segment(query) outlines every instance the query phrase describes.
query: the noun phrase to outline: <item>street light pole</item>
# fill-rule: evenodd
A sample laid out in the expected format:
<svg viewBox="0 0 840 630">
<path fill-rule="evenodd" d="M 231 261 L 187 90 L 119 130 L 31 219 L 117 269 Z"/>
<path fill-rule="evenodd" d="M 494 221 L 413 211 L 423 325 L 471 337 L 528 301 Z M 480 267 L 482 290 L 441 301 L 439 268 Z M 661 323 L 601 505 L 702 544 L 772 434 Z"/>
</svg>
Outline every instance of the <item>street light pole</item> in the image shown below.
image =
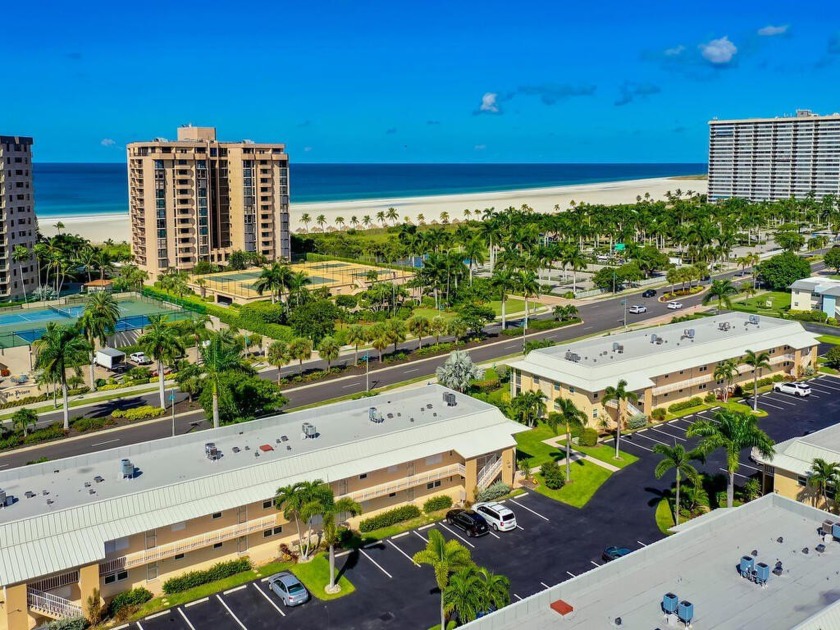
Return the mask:
<svg viewBox="0 0 840 630">
<path fill-rule="evenodd" d="M 170 395 L 171 406 L 172 422 L 172 435 L 174 438 L 175 434 L 175 388 L 172 388 Z"/>
<path fill-rule="evenodd" d="M 370 389 L 369 382 L 369 351 L 365 353 L 366 375 L 366 393 L 369 393 Z"/>
<path fill-rule="evenodd" d="M 624 299 L 620 301 L 623 306 L 623 324 L 625 331 L 627 327 L 627 299 Z"/>
</svg>

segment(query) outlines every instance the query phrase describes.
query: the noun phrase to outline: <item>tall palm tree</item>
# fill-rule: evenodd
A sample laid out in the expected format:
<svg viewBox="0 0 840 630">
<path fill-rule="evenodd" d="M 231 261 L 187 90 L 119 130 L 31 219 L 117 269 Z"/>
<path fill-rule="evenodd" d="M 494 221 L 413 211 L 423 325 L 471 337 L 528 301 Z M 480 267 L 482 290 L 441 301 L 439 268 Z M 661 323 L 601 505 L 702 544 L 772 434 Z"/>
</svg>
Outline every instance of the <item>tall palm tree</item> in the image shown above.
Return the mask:
<svg viewBox="0 0 840 630">
<path fill-rule="evenodd" d="M 821 458 L 815 458 L 812 463 L 808 476 L 808 485 L 814 488 L 819 492 L 823 499 L 823 505 L 824 509 L 828 509 L 828 489 L 832 487 L 836 489 L 837 486 L 840 481 L 840 463 L 834 462 L 830 462 Z"/>
<path fill-rule="evenodd" d="M 311 357 L 313 349 L 313 345 L 310 339 L 302 337 L 298 337 L 293 339 L 289 344 L 289 352 L 291 359 L 299 361 L 299 374 L 302 374 L 302 364 L 304 360 L 309 360 Z"/>
<path fill-rule="evenodd" d="M 536 274 L 532 271 L 520 271 L 516 278 L 516 290 L 521 294 L 524 299 L 525 305 L 525 317 L 523 327 L 523 338 L 527 331 L 529 315 L 529 299 L 537 296 L 540 289 Z"/>
<path fill-rule="evenodd" d="M 497 293 L 501 301 L 501 324 L 503 331 L 506 326 L 506 303 L 510 292 L 514 289 L 515 285 L 516 279 L 513 273 L 510 269 L 496 269 L 490 279 L 491 286 Z"/>
<path fill-rule="evenodd" d="M 368 338 L 367 332 L 363 326 L 356 324 L 347 327 L 346 332 L 345 339 L 347 343 L 354 346 L 354 365 L 358 365 L 358 354 L 359 346 L 367 342 Z"/>
<path fill-rule="evenodd" d="M 399 213 L 395 208 L 391 207 L 387 211 L 386 216 L 392 223 L 394 226 L 399 218 Z"/>
<path fill-rule="evenodd" d="M 773 440 L 757 426 L 757 418 L 750 414 L 721 410 L 715 414 L 714 420 L 700 420 L 693 423 L 686 432 L 687 437 L 701 437 L 697 450 L 706 455 L 719 448 L 725 449 L 728 477 L 727 484 L 727 506 L 732 507 L 734 499 L 734 478 L 740 466 L 739 460 L 741 452 L 747 448 L 756 448 L 763 457 L 770 458 L 775 452 Z"/>
<path fill-rule="evenodd" d="M 444 598 L 451 574 L 466 568 L 473 564 L 468 550 L 456 540 L 446 540 L 442 534 L 436 529 L 429 529 L 428 534 L 428 540 L 426 548 L 414 554 L 413 559 L 415 563 L 428 565 L 433 568 L 437 585 L 441 595 L 440 609 L 441 629 L 445 629 L 446 623 L 445 603 Z"/>
<path fill-rule="evenodd" d="M 229 330 L 214 333 L 200 348 L 200 355 L 205 376 L 211 388 L 213 417 L 213 428 L 219 428 L 219 398 L 221 387 L 221 378 L 224 373 L 231 370 L 246 370 L 250 368 L 241 356 L 241 348 Z"/>
<path fill-rule="evenodd" d="M 480 236 L 474 236 L 465 243 L 463 249 L 463 254 L 469 261 L 468 270 L 469 268 L 469 284 L 472 285 L 473 279 L 474 268 L 484 263 L 486 258 L 484 254 L 486 247 Z"/>
<path fill-rule="evenodd" d="M 138 339 L 138 344 L 141 350 L 157 362 L 159 385 L 160 407 L 166 409 L 165 392 L 165 380 L 164 369 L 165 363 L 172 363 L 175 358 L 183 353 L 185 349 L 176 329 L 166 323 L 166 317 L 162 315 L 149 315 L 149 324 L 146 328 L 143 335 Z"/>
<path fill-rule="evenodd" d="M 571 399 L 563 398 L 557 398 L 554 403 L 556 411 L 549 414 L 547 419 L 547 423 L 556 435 L 559 424 L 565 424 L 566 436 L 565 444 L 566 456 L 566 477 L 567 481 L 571 481 L 571 430 L 572 426 L 579 427 L 584 427 L 587 422 L 587 418 L 586 414 L 577 408 Z"/>
<path fill-rule="evenodd" d="M 27 248 L 21 245 L 16 245 L 13 250 L 11 258 L 14 262 L 18 263 L 18 268 L 23 292 L 24 302 L 27 302 L 26 285 L 22 267 L 25 262 L 29 262 L 32 258 L 32 252 Z"/>
<path fill-rule="evenodd" d="M 83 312 L 77 323 L 90 347 L 90 386 L 92 391 L 96 391 L 96 384 L 94 368 L 96 341 L 98 340 L 102 346 L 106 345 L 108 336 L 114 334 L 116 325 L 120 318 L 120 311 L 119 306 L 111 293 L 104 291 L 100 291 L 89 296 Z"/>
<path fill-rule="evenodd" d="M 349 514 L 353 516 L 362 514 L 362 508 L 361 504 L 348 497 L 343 497 L 336 500 L 331 488 L 326 484 L 322 484 L 325 488 L 321 514 L 323 534 L 323 542 L 329 546 L 329 557 L 330 575 L 328 591 L 339 591 L 335 579 L 335 545 L 339 540 L 339 526 L 338 519 L 340 515 Z"/>
<path fill-rule="evenodd" d="M 341 346 L 336 340 L 336 339 L 330 336 L 325 336 L 320 342 L 317 349 L 321 358 L 322 359 L 327 361 L 328 365 L 328 372 L 331 368 L 331 363 L 339 357 Z"/>
<path fill-rule="evenodd" d="M 743 362 L 753 368 L 754 383 L 753 404 L 753 411 L 757 413 L 757 380 L 762 369 L 770 369 L 769 358 L 769 354 L 766 352 L 761 352 L 757 353 L 748 349 Z"/>
<path fill-rule="evenodd" d="M 324 214 L 319 214 L 316 218 L 315 220 L 316 224 L 320 227 L 322 232 L 326 231 L 325 230 L 325 227 L 327 223 L 326 218 Z"/>
<path fill-rule="evenodd" d="M 291 359 L 288 346 L 283 340 L 276 340 L 268 347 L 267 358 L 270 364 L 276 367 L 278 371 L 277 380 L 279 385 L 282 378 L 282 367 L 286 365 Z"/>
<path fill-rule="evenodd" d="M 654 471 L 656 478 L 660 479 L 669 470 L 674 469 L 676 477 L 676 497 L 674 510 L 675 518 L 675 524 L 679 526 L 680 496 L 680 487 L 682 475 L 695 484 L 698 480 L 698 470 L 689 462 L 703 458 L 702 453 L 695 451 L 686 451 L 682 445 L 676 444 L 672 447 L 662 444 L 654 444 L 652 451 L 664 457 L 657 465 Z"/>
<path fill-rule="evenodd" d="M 626 410 L 627 402 L 635 403 L 638 401 L 638 397 L 634 392 L 626 390 L 627 380 L 621 379 L 615 387 L 609 385 L 605 390 L 603 398 L 603 402 L 615 401 L 617 405 L 616 436 L 615 458 L 619 459 L 620 436 Z"/>
<path fill-rule="evenodd" d="M 430 319 L 422 315 L 414 315 L 406 321 L 407 330 L 418 339 L 418 349 L 422 348 L 422 338 L 430 333 L 431 329 L 431 324 Z"/>
<path fill-rule="evenodd" d="M 48 380 L 61 386 L 63 401 L 63 426 L 65 431 L 69 431 L 69 409 L 68 390 L 66 370 L 73 367 L 78 372 L 78 367 L 84 363 L 89 352 L 89 345 L 75 325 L 59 325 L 54 322 L 49 322 L 42 337 L 33 343 L 36 356 L 35 369 L 43 371 Z"/>
<path fill-rule="evenodd" d="M 731 296 L 737 294 L 738 290 L 730 279 L 724 279 L 722 280 L 713 280 L 709 289 L 702 299 L 702 304 L 706 305 L 716 299 L 718 310 L 724 305 L 728 308 L 731 308 Z"/>
<path fill-rule="evenodd" d="M 308 522 L 316 515 L 321 506 L 317 499 L 317 492 L 324 483 L 320 480 L 312 482 L 306 481 L 288 485 L 277 489 L 274 502 L 276 509 L 282 511 L 285 519 L 289 521 L 294 520 L 298 537 L 299 548 L 304 559 L 308 557 L 309 549 L 309 529 Z M 307 542 L 304 543 L 302 522 L 307 524 Z"/>
<path fill-rule="evenodd" d="M 730 388 L 734 378 L 739 373 L 736 362 L 730 359 L 720 362 L 715 368 L 713 376 L 716 381 L 726 381 L 726 387 L 724 390 L 724 403 L 728 402 L 729 388 Z"/>
<path fill-rule="evenodd" d="M 304 224 L 305 228 L 305 230 L 308 234 L 309 230 L 309 224 L 311 223 L 312 219 L 309 213 L 303 213 L 300 218 L 300 221 Z"/>
<path fill-rule="evenodd" d="M 260 275 L 253 285 L 253 289 L 260 295 L 267 290 L 270 294 L 272 304 L 282 300 L 283 292 L 289 287 L 293 273 L 288 265 L 278 262 L 274 262 L 271 266 L 265 267 L 261 271 Z"/>
</svg>

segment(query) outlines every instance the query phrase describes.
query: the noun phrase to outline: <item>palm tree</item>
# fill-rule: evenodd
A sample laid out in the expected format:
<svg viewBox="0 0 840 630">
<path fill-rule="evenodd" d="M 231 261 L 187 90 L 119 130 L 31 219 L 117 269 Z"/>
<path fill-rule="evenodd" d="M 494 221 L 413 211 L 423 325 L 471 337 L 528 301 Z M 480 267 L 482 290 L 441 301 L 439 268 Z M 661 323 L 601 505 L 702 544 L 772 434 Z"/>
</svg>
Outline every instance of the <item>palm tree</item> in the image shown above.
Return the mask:
<svg viewBox="0 0 840 630">
<path fill-rule="evenodd" d="M 439 315 L 432 318 L 430 322 L 430 333 L 436 336 L 436 344 L 440 344 L 440 337 L 447 332 L 447 323 L 445 318 Z"/>
<path fill-rule="evenodd" d="M 702 299 L 702 304 L 706 305 L 716 299 L 718 310 L 723 305 L 731 309 L 731 296 L 737 294 L 738 290 L 730 280 L 726 279 L 722 280 L 713 280 L 709 289 Z"/>
<path fill-rule="evenodd" d="M 302 374 L 302 364 L 304 360 L 309 360 L 311 357 L 313 349 L 313 345 L 311 340 L 303 337 L 299 337 L 293 339 L 289 344 L 289 354 L 292 359 L 299 361 L 299 374 Z"/>
<path fill-rule="evenodd" d="M 362 221 L 362 223 L 365 229 L 369 229 L 372 223 L 371 217 L 368 215 L 364 215 Z"/>
<path fill-rule="evenodd" d="M 726 387 L 724 390 L 724 403 L 728 402 L 729 389 L 735 376 L 738 374 L 738 370 L 736 362 L 730 359 L 720 362 L 716 367 L 713 375 L 716 381 L 726 381 Z"/>
<path fill-rule="evenodd" d="M 535 425 L 537 420 L 544 414 L 546 396 L 541 390 L 533 391 L 523 392 L 511 399 L 509 407 L 509 412 L 513 419 L 530 427 Z"/>
<path fill-rule="evenodd" d="M 387 211 L 386 216 L 392 223 L 394 226 L 399 218 L 399 213 L 395 208 L 391 207 Z"/>
<path fill-rule="evenodd" d="M 504 576 L 495 574 L 491 571 L 483 567 L 477 568 L 477 574 L 481 583 L 480 591 L 482 599 L 482 611 L 494 610 L 498 610 L 506 606 L 510 603 L 510 582 L 508 578 Z"/>
<path fill-rule="evenodd" d="M 343 497 L 335 500 L 332 490 L 327 484 L 322 484 L 325 486 L 324 495 L 328 499 L 321 512 L 324 543 L 328 545 L 329 553 L 330 578 L 327 592 L 335 592 L 340 590 L 340 586 L 336 585 L 335 576 L 335 545 L 339 540 L 339 534 L 338 517 L 343 514 L 358 515 L 362 513 L 362 505 L 349 497 Z"/>
<path fill-rule="evenodd" d="M 428 540 L 426 548 L 414 554 L 413 559 L 415 563 L 428 565 L 433 568 L 437 585 L 441 595 L 440 612 L 442 630 L 446 628 L 445 592 L 449 583 L 450 575 L 473 565 L 469 551 L 459 542 L 455 540 L 446 540 L 442 534 L 436 529 L 429 529 L 428 534 Z"/>
<path fill-rule="evenodd" d="M 754 384 L 753 407 L 753 411 L 757 413 L 757 382 L 760 371 L 764 369 L 770 369 L 769 358 L 769 354 L 766 352 L 761 352 L 757 353 L 748 349 L 743 362 L 753 368 Z"/>
<path fill-rule="evenodd" d="M 496 269 L 490 279 L 491 288 L 495 289 L 501 301 L 501 324 L 503 331 L 506 326 L 506 303 L 509 293 L 515 286 L 516 279 L 513 273 L 508 269 Z"/>
<path fill-rule="evenodd" d="M 310 538 L 309 534 L 311 521 L 323 508 L 322 501 L 318 501 L 324 493 L 323 486 L 327 486 L 320 480 L 304 481 L 278 488 L 275 497 L 275 507 L 282 512 L 287 521 L 295 520 L 300 552 L 303 559 L 308 559 L 310 548 L 309 542 Z M 301 522 L 306 522 L 307 540 L 304 544 L 303 529 Z"/>
<path fill-rule="evenodd" d="M 212 335 L 207 342 L 200 347 L 200 355 L 205 376 L 211 388 L 213 417 L 213 428 L 219 428 L 219 398 L 221 387 L 221 377 L 225 372 L 239 369 L 248 370 L 247 364 L 241 356 L 241 349 L 228 329 Z"/>
<path fill-rule="evenodd" d="M 318 345 L 317 349 L 321 358 L 327 361 L 328 365 L 328 373 L 331 368 L 331 363 L 339 357 L 341 346 L 334 337 L 327 336 L 322 339 Z"/>
<path fill-rule="evenodd" d="M 658 464 L 654 471 L 656 478 L 660 479 L 664 474 L 673 468 L 676 475 L 676 496 L 674 513 L 675 517 L 675 524 L 679 526 L 680 498 L 680 483 L 683 475 L 694 484 L 698 480 L 698 470 L 689 462 L 703 458 L 702 454 L 696 451 L 687 452 L 682 445 L 676 444 L 672 447 L 662 444 L 654 444 L 652 451 L 664 457 Z"/>
<path fill-rule="evenodd" d="M 444 590 L 442 595 L 444 614 L 450 616 L 457 611 L 459 622 L 465 624 L 475 620 L 482 609 L 482 599 L 481 595 L 482 585 L 477 573 L 473 567 L 467 567 L 451 575 L 449 582 Z"/>
<path fill-rule="evenodd" d="M 603 398 L 603 402 L 615 401 L 617 405 L 616 436 L 615 458 L 619 460 L 619 448 L 621 428 L 623 424 L 626 407 L 628 402 L 637 403 L 638 397 L 634 392 L 626 390 L 627 380 L 621 379 L 615 387 L 609 385 L 605 390 Z"/>
<path fill-rule="evenodd" d="M 376 213 L 376 217 L 378 221 L 382 224 L 383 227 L 387 227 L 386 218 L 386 212 L 382 210 L 381 210 Z"/>
<path fill-rule="evenodd" d="M 407 334 L 406 325 L 403 320 L 393 318 L 385 321 L 385 325 L 387 336 L 390 342 L 393 343 L 394 353 L 396 353 L 398 344 L 405 341 Z"/>
<path fill-rule="evenodd" d="M 391 341 L 388 328 L 384 322 L 379 322 L 368 328 L 368 339 L 374 349 L 378 350 L 379 356 L 379 362 L 382 363 L 383 357 L 383 351 L 390 345 Z"/>
<path fill-rule="evenodd" d="M 345 220 L 343 216 L 339 216 L 335 218 L 336 227 L 337 226 L 342 232 L 345 224 Z"/>
<path fill-rule="evenodd" d="M 27 408 L 20 408 L 11 415 L 11 422 L 13 427 L 20 430 L 25 438 L 29 428 L 35 426 L 38 418 L 37 414 L 34 410 Z"/>
<path fill-rule="evenodd" d="M 483 241 L 479 236 L 475 236 L 467 241 L 464 245 L 463 250 L 463 254 L 469 261 L 468 270 L 469 268 L 469 284 L 472 285 L 473 279 L 474 268 L 484 263 L 485 259 L 484 252 L 486 248 Z"/>
<path fill-rule="evenodd" d="M 771 458 L 775 451 L 773 440 L 757 426 L 757 417 L 750 414 L 721 410 L 715 414 L 714 420 L 700 420 L 693 423 L 686 433 L 687 437 L 701 437 L 697 450 L 706 455 L 719 448 L 724 449 L 726 453 L 728 480 L 727 485 L 727 506 L 732 507 L 734 499 L 734 478 L 739 468 L 740 453 L 747 448 L 755 448 L 764 458 Z"/>
<path fill-rule="evenodd" d="M 354 346 L 355 353 L 354 354 L 354 365 L 358 365 L 358 354 L 359 346 L 367 342 L 368 338 L 365 328 L 357 324 L 355 324 L 348 327 L 346 331 L 345 338 L 347 343 Z"/>
<path fill-rule="evenodd" d="M 420 315 L 414 315 L 406 321 L 406 326 L 411 334 L 418 338 L 418 349 L 422 348 L 422 338 L 430 333 L 431 329 L 431 321 L 427 317 Z"/>
<path fill-rule="evenodd" d="M 44 371 L 46 380 L 61 385 L 63 401 L 63 426 L 65 431 L 69 431 L 69 409 L 68 390 L 66 370 L 70 368 L 76 369 L 85 362 L 89 351 L 89 345 L 76 326 L 68 325 L 59 325 L 54 322 L 49 322 L 42 337 L 33 343 L 36 356 L 35 369 Z"/>
<path fill-rule="evenodd" d="M 188 394 L 189 402 L 192 402 L 195 395 L 201 392 L 203 384 L 202 379 L 203 371 L 200 365 L 185 361 L 186 365 L 180 366 L 175 375 L 175 379 L 179 390 L 184 393 Z"/>
<path fill-rule="evenodd" d="M 303 213 L 300 218 L 300 221 L 304 224 L 305 228 L 305 230 L 308 234 L 309 230 L 309 224 L 311 223 L 312 219 L 309 213 Z"/>
<path fill-rule="evenodd" d="M 185 349 L 176 329 L 166 324 L 166 317 L 162 315 L 149 315 L 149 324 L 146 328 L 144 333 L 138 340 L 138 345 L 141 350 L 157 362 L 159 385 L 160 407 L 166 409 L 165 394 L 165 383 L 164 364 L 173 362 L 177 356 L 181 355 Z"/>
<path fill-rule="evenodd" d="M 289 288 L 292 279 L 293 273 L 288 265 L 278 262 L 274 262 L 271 266 L 262 268 L 260 275 L 254 283 L 252 288 L 260 295 L 267 290 L 271 296 L 271 302 L 275 303 L 282 300 L 283 293 L 285 289 Z"/>
<path fill-rule="evenodd" d="M 353 215 L 352 215 L 349 222 L 351 228 L 355 229 L 358 227 L 359 223 L 357 216 Z"/>
<path fill-rule="evenodd" d="M 120 318 L 120 311 L 119 306 L 111 293 L 104 291 L 100 291 L 90 295 L 84 310 L 77 323 L 85 337 L 90 347 L 90 386 L 92 391 L 96 391 L 96 384 L 94 368 L 96 341 L 98 340 L 103 347 L 107 342 L 107 337 L 115 332 L 116 325 Z"/>
<path fill-rule="evenodd" d="M 815 458 L 812 463 L 808 476 L 808 485 L 814 488 L 819 492 L 823 499 L 824 508 L 828 510 L 828 488 L 835 488 L 840 480 L 840 463 L 832 462 L 819 458 Z"/>
<path fill-rule="evenodd" d="M 30 261 L 32 257 L 32 252 L 27 248 L 21 245 L 16 245 L 13 250 L 12 255 L 12 260 L 18 264 L 19 268 L 19 273 L 21 281 L 21 285 L 23 290 L 24 303 L 27 301 L 25 279 L 23 273 L 23 263 Z"/>
<path fill-rule="evenodd" d="M 320 227 L 322 232 L 324 232 L 327 222 L 324 214 L 319 214 L 316 218 L 315 220 L 316 224 Z"/>
<path fill-rule="evenodd" d="M 267 356 L 269 363 L 277 368 L 278 372 L 277 380 L 279 385 L 281 381 L 282 377 L 281 371 L 283 366 L 287 364 L 291 359 L 288 346 L 283 340 L 276 340 L 268 347 Z"/>
<path fill-rule="evenodd" d="M 523 296 L 525 304 L 525 317 L 523 327 L 523 339 L 528 327 L 529 305 L 529 299 L 538 295 L 539 291 L 539 285 L 536 274 L 532 271 L 520 271 L 516 280 L 516 290 Z"/>
<path fill-rule="evenodd" d="M 547 423 L 556 435 L 559 424 L 565 424 L 566 434 L 566 480 L 571 482 L 571 430 L 572 426 L 583 428 L 587 422 L 587 418 L 586 414 L 577 408 L 571 399 L 563 398 L 557 398 L 554 403 L 556 411 L 549 414 L 547 419 Z"/>
</svg>

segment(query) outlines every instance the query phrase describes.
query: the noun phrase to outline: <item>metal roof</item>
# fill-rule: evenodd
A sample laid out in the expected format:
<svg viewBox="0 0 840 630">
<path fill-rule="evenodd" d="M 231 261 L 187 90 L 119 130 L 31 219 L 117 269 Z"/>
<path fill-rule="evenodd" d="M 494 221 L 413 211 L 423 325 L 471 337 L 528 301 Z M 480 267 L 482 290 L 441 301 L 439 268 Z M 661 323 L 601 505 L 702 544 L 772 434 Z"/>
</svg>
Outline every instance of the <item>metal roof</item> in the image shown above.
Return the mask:
<svg viewBox="0 0 840 630">
<path fill-rule="evenodd" d="M 840 424 L 835 424 L 821 430 L 802 436 L 789 439 L 775 445 L 775 454 L 769 458 L 764 458 L 756 451 L 751 456 L 757 461 L 784 470 L 805 476 L 809 475 L 814 459 L 819 458 L 832 462 L 840 461 Z"/>
<path fill-rule="evenodd" d="M 335 404 L 235 425 L 0 472 L 0 487 L 17 501 L 0 512 L 0 584 L 7 585 L 105 559 L 104 542 L 274 497 L 277 487 L 303 480 L 335 481 L 452 450 L 467 458 L 516 445 L 513 435 L 527 428 L 504 417 L 496 407 L 436 385 Z M 129 458 L 140 474 L 130 480 L 122 480 L 119 460 Z M 206 442 L 214 442 L 223 457 L 213 462 L 204 455 Z M 314 423 L 319 435 L 315 438 L 302 438 L 302 422 Z M 444 392 L 454 394 L 456 406 L 448 406 L 443 399 Z M 381 423 L 369 420 L 371 406 L 383 417 Z M 105 479 L 100 484 L 93 480 L 98 475 Z M 28 490 L 35 493 L 34 498 L 25 498 Z"/>
<path fill-rule="evenodd" d="M 757 351 L 782 346 L 802 349 L 817 345 L 816 335 L 806 331 L 799 322 L 733 312 L 716 316 L 604 336 L 532 351 L 523 360 L 510 363 L 511 367 L 591 392 L 600 391 L 622 379 L 628 382 L 627 388 L 634 391 L 653 386 L 654 377 L 701 365 L 743 356 L 749 348 Z M 576 355 L 576 360 L 570 360 L 571 355 Z"/>
<path fill-rule="evenodd" d="M 840 280 L 833 278 L 822 276 L 814 276 L 804 279 L 798 280 L 791 285 L 789 289 L 799 290 L 803 290 L 820 294 L 828 292 L 840 288 Z M 835 293 L 828 293 L 831 295 Z"/>
</svg>

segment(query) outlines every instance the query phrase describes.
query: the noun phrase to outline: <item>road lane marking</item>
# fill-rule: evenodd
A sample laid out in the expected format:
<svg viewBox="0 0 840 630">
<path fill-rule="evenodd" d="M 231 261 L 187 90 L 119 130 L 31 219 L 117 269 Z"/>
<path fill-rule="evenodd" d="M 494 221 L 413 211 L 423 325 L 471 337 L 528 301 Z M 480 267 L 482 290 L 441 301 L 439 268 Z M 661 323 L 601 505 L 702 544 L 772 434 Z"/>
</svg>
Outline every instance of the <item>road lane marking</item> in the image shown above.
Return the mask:
<svg viewBox="0 0 840 630">
<path fill-rule="evenodd" d="M 353 552 L 351 551 L 353 550 L 349 550 L 335 554 L 336 559 L 337 558 L 346 556 Z M 265 578 L 261 581 L 265 582 L 270 578 Z"/>
<path fill-rule="evenodd" d="M 760 401 L 758 406 L 765 406 L 774 408 L 780 410 L 785 410 L 785 408 L 765 402 L 766 401 Z"/>
<path fill-rule="evenodd" d="M 435 524 L 436 523 L 433 523 L 419 527 L 418 529 L 421 531 L 425 530 L 434 526 Z"/>
<path fill-rule="evenodd" d="M 407 554 L 395 544 L 390 540 L 386 541 L 395 549 L 409 560 L 413 564 L 418 567 L 420 566 L 419 564 L 414 561 L 412 557 Z"/>
<path fill-rule="evenodd" d="M 520 503 L 513 499 L 510 499 L 511 502 L 534 514 L 539 517 L 548 522 L 550 518 L 548 518 L 526 506 Z"/>
<path fill-rule="evenodd" d="M 362 549 L 360 549 L 360 553 L 366 557 L 389 578 L 392 579 L 392 575 L 389 573 L 377 562 L 366 552 Z"/>
<path fill-rule="evenodd" d="M 196 630 L 195 628 L 181 608 L 177 608 L 178 611 L 191 630 Z"/>
<path fill-rule="evenodd" d="M 278 605 L 271 599 L 267 593 L 266 593 L 254 583 L 252 583 L 256 589 L 280 614 L 282 616 L 286 616 L 282 609 L 280 609 Z"/>
<path fill-rule="evenodd" d="M 788 400 L 784 400 L 780 398 L 776 397 L 773 397 L 769 399 L 773 401 L 774 402 L 776 402 L 790 406 L 797 406 L 797 403 Z M 769 393 L 768 396 L 769 398 Z"/>
<path fill-rule="evenodd" d="M 209 601 L 209 597 L 204 597 L 204 598 L 190 602 L 184 605 L 184 607 L 188 607 L 192 606 Z M 266 581 L 270 578 L 265 578 Z"/>
<path fill-rule="evenodd" d="M 497 539 L 500 539 L 500 536 L 499 536 L 491 530 L 488 530 L 488 532 L 489 534 Z"/>
<path fill-rule="evenodd" d="M 139 630 L 144 630 L 144 629 L 138 620 L 137 625 Z"/>
<path fill-rule="evenodd" d="M 622 441 L 622 449 L 624 446 L 624 444 L 628 444 L 632 446 L 640 448 L 649 452 L 652 452 L 652 449 L 649 448 L 641 445 L 641 444 L 636 443 L 631 440 L 626 440 L 626 439 Z M 614 448 L 614 444 L 613 447 L 611 448 Z"/>
<path fill-rule="evenodd" d="M 4 465 L 0 465 L 0 468 L 8 467 L 10 465 L 8 464 L 2 464 Z"/>
<path fill-rule="evenodd" d="M 758 472 L 759 472 L 762 470 L 760 469 L 748 464 L 741 463 L 740 466 L 745 468 L 749 468 Z"/>
<path fill-rule="evenodd" d="M 516 528 L 520 530 L 525 531 L 524 528 L 523 528 L 517 524 Z"/>
<path fill-rule="evenodd" d="M 455 536 L 468 545 L 472 548 L 475 548 L 475 546 L 467 540 L 451 529 L 443 523 L 441 521 L 440 525 L 445 529 Z"/>
<path fill-rule="evenodd" d="M 220 602 L 233 618 L 242 629 L 243 630 L 247 630 L 247 628 L 232 611 L 219 594 L 217 594 L 217 597 Z"/>
<path fill-rule="evenodd" d="M 104 445 L 120 441 L 119 439 L 110 439 L 112 440 L 103 441 L 103 442 L 96 443 L 89 445 L 92 447 Z"/>
<path fill-rule="evenodd" d="M 414 372 L 419 371 L 419 368 L 415 368 L 415 369 L 408 370 L 404 370 L 404 374 L 406 374 Z"/>
<path fill-rule="evenodd" d="M 355 387 L 357 387 L 361 385 L 361 383 L 353 383 L 348 385 L 342 386 L 343 389 Z"/>
<path fill-rule="evenodd" d="M 224 596 L 234 592 L 241 590 L 247 587 L 247 583 L 242 585 L 229 589 L 223 592 Z"/>
<path fill-rule="evenodd" d="M 637 543 L 641 545 L 642 547 L 646 547 L 647 545 L 644 543 L 638 540 L 637 539 Z"/>
<path fill-rule="evenodd" d="M 668 446 L 669 445 L 665 442 L 661 442 L 663 441 L 644 435 L 640 435 L 638 436 L 644 439 L 649 440 L 656 443 L 661 444 Z"/>
</svg>

